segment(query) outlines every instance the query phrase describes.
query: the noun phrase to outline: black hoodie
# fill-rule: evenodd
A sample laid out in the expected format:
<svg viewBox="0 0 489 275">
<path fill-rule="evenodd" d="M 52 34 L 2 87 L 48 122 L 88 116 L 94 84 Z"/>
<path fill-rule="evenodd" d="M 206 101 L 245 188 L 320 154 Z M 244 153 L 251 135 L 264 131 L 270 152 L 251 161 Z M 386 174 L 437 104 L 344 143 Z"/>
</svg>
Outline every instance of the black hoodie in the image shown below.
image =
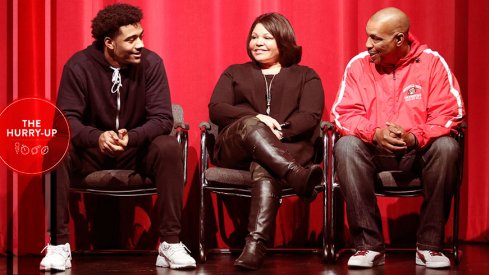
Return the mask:
<svg viewBox="0 0 489 275">
<path fill-rule="evenodd" d="M 173 126 L 173 121 L 169 88 L 166 74 L 162 59 L 156 53 L 143 48 L 140 64 L 130 65 L 120 70 L 122 85 L 120 89 L 120 110 L 118 115 L 117 106 L 117 94 L 111 92 L 113 71 L 104 57 L 103 52 L 92 45 L 73 55 L 64 66 L 57 99 L 57 106 L 61 109 L 68 119 L 72 133 L 72 144 L 77 147 L 97 147 L 100 135 L 105 131 L 112 130 L 116 131 L 116 117 L 119 121 L 119 129 L 127 128 L 129 137 L 128 146 L 132 147 L 147 144 L 157 136 L 170 133 Z"/>
</svg>

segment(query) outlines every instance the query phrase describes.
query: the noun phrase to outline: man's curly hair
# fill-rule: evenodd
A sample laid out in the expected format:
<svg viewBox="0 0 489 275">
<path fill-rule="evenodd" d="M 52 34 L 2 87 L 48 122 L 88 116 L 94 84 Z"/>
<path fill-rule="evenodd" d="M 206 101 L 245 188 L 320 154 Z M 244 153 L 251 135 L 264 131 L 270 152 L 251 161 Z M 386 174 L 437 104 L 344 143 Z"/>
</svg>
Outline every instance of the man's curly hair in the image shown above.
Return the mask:
<svg viewBox="0 0 489 275">
<path fill-rule="evenodd" d="M 142 20 L 143 16 L 142 10 L 140 8 L 127 4 L 115 4 L 104 7 L 106 8 L 100 10 L 96 16 L 92 21 L 91 30 L 92 36 L 95 40 L 96 45 L 99 49 L 103 49 L 104 41 L 106 37 L 114 38 L 114 36 L 118 34 L 120 27 L 132 24 L 136 24 Z"/>
</svg>

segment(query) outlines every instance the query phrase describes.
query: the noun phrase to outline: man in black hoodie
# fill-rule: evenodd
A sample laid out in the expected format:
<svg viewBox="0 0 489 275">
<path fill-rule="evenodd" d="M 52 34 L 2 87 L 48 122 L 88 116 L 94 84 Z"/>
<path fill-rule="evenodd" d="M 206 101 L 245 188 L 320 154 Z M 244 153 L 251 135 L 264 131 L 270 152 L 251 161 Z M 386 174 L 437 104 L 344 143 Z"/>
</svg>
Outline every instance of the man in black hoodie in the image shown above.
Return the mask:
<svg viewBox="0 0 489 275">
<path fill-rule="evenodd" d="M 151 178 L 157 187 L 159 197 L 158 202 L 161 223 L 159 229 L 161 243 L 156 265 L 173 269 L 184 268 L 195 268 L 196 262 L 188 253 L 188 249 L 179 240 L 183 187 L 183 170 L 179 146 L 175 137 L 167 135 L 172 131 L 173 123 L 170 94 L 165 70 L 162 59 L 155 53 L 144 48 L 143 39 L 143 29 L 141 25 L 142 12 L 139 8 L 125 4 L 116 4 L 108 6 L 99 12 L 92 22 L 92 35 L 95 39 L 94 43 L 71 57 L 64 67 L 57 98 L 57 106 L 62 110 L 70 124 L 72 146 L 69 154 L 56 170 L 57 182 L 57 235 L 52 237 L 53 242 L 47 246 L 47 253 L 40 265 L 40 270 L 64 270 L 71 267 L 71 255 L 69 243 L 69 222 L 68 199 L 70 178 L 84 176 L 97 170 L 114 169 L 133 169 Z"/>
</svg>

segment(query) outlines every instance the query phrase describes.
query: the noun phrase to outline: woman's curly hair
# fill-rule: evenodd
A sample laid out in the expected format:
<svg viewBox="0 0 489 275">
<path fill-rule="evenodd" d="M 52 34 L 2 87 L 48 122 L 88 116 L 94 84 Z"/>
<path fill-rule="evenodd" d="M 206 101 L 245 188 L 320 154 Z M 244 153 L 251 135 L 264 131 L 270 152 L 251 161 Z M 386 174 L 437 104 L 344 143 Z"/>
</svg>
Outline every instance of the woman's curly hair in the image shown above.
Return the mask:
<svg viewBox="0 0 489 275">
<path fill-rule="evenodd" d="M 106 7 L 98 12 L 96 16 L 92 21 L 91 30 L 92 36 L 95 40 L 96 45 L 99 49 L 103 49 L 104 41 L 106 37 L 114 38 L 114 36 L 118 34 L 120 27 L 132 24 L 136 24 L 142 20 L 143 16 L 142 10 L 140 8 L 127 4 L 113 4 Z"/>
</svg>

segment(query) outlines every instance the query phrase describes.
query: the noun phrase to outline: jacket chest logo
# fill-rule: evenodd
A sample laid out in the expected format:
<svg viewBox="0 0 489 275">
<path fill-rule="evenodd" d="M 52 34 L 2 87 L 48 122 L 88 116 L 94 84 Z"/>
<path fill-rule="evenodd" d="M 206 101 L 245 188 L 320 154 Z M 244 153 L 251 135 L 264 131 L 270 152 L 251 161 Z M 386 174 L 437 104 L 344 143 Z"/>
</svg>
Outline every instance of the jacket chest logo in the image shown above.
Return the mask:
<svg viewBox="0 0 489 275">
<path fill-rule="evenodd" d="M 404 101 L 407 102 L 415 100 L 420 100 L 422 99 L 422 95 L 421 91 L 422 87 L 420 85 L 414 84 L 409 84 L 411 85 L 407 85 L 402 91 L 402 92 L 404 95 Z"/>
</svg>

